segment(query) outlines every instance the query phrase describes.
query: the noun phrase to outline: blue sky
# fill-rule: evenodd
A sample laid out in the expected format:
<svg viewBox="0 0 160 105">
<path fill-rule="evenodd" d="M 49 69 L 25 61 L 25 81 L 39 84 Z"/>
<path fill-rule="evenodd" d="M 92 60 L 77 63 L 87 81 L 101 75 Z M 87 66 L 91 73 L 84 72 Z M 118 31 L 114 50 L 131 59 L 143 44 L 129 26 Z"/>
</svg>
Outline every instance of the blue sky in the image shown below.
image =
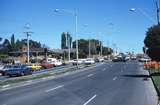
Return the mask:
<svg viewBox="0 0 160 105">
<path fill-rule="evenodd" d="M 105 46 L 109 45 L 111 48 L 115 43 L 119 50 L 124 52 L 129 51 L 142 52 L 143 41 L 147 30 L 151 25 L 156 24 L 156 19 L 155 8 L 153 0 L 0 0 L 0 36 L 3 38 L 10 38 L 13 33 L 15 34 L 15 37 L 20 39 L 25 37 L 24 31 L 26 31 L 24 27 L 26 23 L 30 23 L 31 31 L 35 32 L 31 35 L 31 39 L 39 41 L 47 45 L 52 48 L 60 48 L 61 33 L 68 30 L 72 35 L 73 39 L 75 39 L 75 33 L 74 29 L 75 23 L 75 19 L 73 15 L 66 13 L 55 13 L 54 10 L 58 8 L 60 9 L 73 10 L 76 8 L 78 12 L 78 38 L 83 38 L 88 39 L 89 37 L 98 39 L 103 41 Z M 132 8 L 136 8 L 136 12 L 130 12 L 129 9 Z M 150 18 L 152 18 L 152 22 Z"/>
</svg>

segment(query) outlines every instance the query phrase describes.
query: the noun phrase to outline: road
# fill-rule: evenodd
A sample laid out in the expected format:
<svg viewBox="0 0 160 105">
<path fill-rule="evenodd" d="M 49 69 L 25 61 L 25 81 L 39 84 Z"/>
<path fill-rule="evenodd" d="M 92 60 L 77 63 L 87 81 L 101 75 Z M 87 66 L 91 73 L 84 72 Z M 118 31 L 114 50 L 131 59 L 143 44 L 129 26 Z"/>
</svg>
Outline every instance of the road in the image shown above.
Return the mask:
<svg viewBox="0 0 160 105">
<path fill-rule="evenodd" d="M 21 87 L 19 87 L 3 91 L 0 92 L 0 105 L 156 105 L 157 101 L 157 95 L 153 86 L 153 84 L 150 79 L 146 80 L 144 78 L 148 75 L 147 71 L 143 70 L 141 65 L 137 62 L 133 61 L 135 62 L 120 63 L 122 62 L 112 63 L 104 63 L 104 64 L 91 69 L 80 72 L 75 73 L 61 77 L 50 80 L 48 80 Z"/>
</svg>

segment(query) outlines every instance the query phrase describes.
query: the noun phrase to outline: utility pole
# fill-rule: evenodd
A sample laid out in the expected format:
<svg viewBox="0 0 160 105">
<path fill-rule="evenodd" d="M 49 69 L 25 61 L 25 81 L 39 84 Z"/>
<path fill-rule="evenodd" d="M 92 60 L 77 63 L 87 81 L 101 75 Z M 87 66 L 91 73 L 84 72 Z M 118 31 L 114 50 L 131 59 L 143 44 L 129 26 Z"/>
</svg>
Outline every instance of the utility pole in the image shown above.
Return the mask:
<svg viewBox="0 0 160 105">
<path fill-rule="evenodd" d="M 71 37 L 69 37 L 69 44 L 68 57 L 69 62 L 70 60 L 70 54 L 71 42 L 70 44 L 71 40 Z"/>
<path fill-rule="evenodd" d="M 103 45 L 102 47 L 103 42 L 101 40 L 101 57 L 103 54 Z"/>
<path fill-rule="evenodd" d="M 30 50 L 29 43 L 29 36 L 31 36 L 31 32 L 32 33 L 34 32 L 27 31 L 23 33 L 26 33 L 27 39 L 27 62 L 28 64 L 30 60 L 29 55 Z M 28 24 L 26 24 L 25 29 L 29 30 L 30 29 L 30 25 Z"/>
<path fill-rule="evenodd" d="M 156 7 L 157 20 L 158 25 L 160 25 L 159 16 L 160 8 L 159 4 L 159 0 L 157 0 L 155 1 Z"/>
<path fill-rule="evenodd" d="M 89 42 L 89 59 L 91 56 L 90 45 L 90 39 L 88 40 Z"/>
</svg>

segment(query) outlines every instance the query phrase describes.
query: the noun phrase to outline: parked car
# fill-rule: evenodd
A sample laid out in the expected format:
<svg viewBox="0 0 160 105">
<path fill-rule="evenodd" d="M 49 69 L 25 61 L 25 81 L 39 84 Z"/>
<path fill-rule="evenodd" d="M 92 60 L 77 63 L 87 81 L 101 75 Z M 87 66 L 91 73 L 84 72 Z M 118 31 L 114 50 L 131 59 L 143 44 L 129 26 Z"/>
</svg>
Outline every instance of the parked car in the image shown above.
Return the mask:
<svg viewBox="0 0 160 105">
<path fill-rule="evenodd" d="M 144 58 L 141 58 L 137 61 L 142 62 L 147 62 L 151 61 L 151 59 L 147 57 L 142 57 Z"/>
<path fill-rule="evenodd" d="M 56 65 L 46 62 L 42 62 L 41 66 L 43 69 L 47 69 L 52 68 Z"/>
<path fill-rule="evenodd" d="M 61 60 L 57 60 L 56 58 L 49 58 L 48 57 L 47 62 L 54 65 L 55 66 L 61 66 L 63 63 L 62 64 Z"/>
<path fill-rule="evenodd" d="M 72 64 L 75 65 L 79 64 L 78 65 L 85 63 L 84 62 L 84 61 L 80 59 L 77 61 L 78 60 L 73 60 Z"/>
<path fill-rule="evenodd" d="M 32 70 L 28 67 L 25 65 L 15 65 L 11 66 L 8 68 L 7 69 L 5 72 L 6 75 L 11 77 L 14 76 L 21 76 L 28 75 L 32 74 Z"/>
<path fill-rule="evenodd" d="M 96 63 L 95 62 L 93 58 L 90 58 L 86 59 L 85 64 L 87 65 L 92 64 Z"/>
<path fill-rule="evenodd" d="M 4 76 L 7 74 L 4 72 L 12 67 L 11 65 L 7 65 L 0 68 L 0 73 L 3 77 Z"/>
<path fill-rule="evenodd" d="M 63 63 L 59 60 L 57 60 L 52 63 L 56 66 L 61 66 L 62 64 Z"/>
<path fill-rule="evenodd" d="M 41 66 L 37 64 L 31 64 L 27 66 L 33 70 L 31 71 L 36 71 L 42 69 L 42 66 Z"/>
<path fill-rule="evenodd" d="M 99 62 L 104 62 L 104 58 L 98 58 L 99 60 Z"/>
</svg>

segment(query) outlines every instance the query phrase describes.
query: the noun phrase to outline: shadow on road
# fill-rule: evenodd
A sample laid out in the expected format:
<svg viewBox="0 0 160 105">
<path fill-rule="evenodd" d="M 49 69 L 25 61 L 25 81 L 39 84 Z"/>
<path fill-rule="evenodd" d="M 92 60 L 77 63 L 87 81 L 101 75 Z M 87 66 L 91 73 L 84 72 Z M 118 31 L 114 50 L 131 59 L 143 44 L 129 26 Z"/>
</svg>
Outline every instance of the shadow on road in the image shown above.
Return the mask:
<svg viewBox="0 0 160 105">
<path fill-rule="evenodd" d="M 149 77 L 150 78 L 152 77 L 150 75 L 138 74 L 133 74 L 135 75 L 131 74 L 125 74 L 127 75 L 122 75 L 123 77 L 136 78 L 141 78 L 145 81 L 148 81 Z"/>
<path fill-rule="evenodd" d="M 138 74 L 133 74 L 135 75 L 131 74 L 127 74 L 125 75 L 121 75 L 125 77 L 140 78 L 150 78 L 150 75 Z"/>
</svg>

